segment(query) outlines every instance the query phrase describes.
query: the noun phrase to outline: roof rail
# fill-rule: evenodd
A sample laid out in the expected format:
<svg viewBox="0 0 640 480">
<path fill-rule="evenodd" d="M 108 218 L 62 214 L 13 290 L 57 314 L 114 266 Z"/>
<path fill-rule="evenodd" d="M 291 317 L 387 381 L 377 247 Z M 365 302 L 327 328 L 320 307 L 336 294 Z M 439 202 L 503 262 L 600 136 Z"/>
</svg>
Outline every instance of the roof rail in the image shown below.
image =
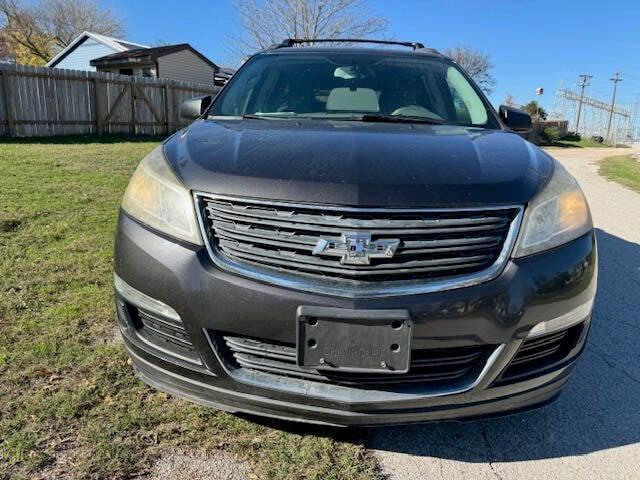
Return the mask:
<svg viewBox="0 0 640 480">
<path fill-rule="evenodd" d="M 339 38 L 331 39 L 327 38 L 313 39 L 306 39 L 288 38 L 283 40 L 280 44 L 274 45 L 271 49 L 277 49 L 281 48 L 292 47 L 297 44 L 312 43 L 329 43 L 333 42 L 352 43 L 370 43 L 375 44 L 398 45 L 412 48 L 414 50 L 423 49 L 425 48 L 424 44 L 417 42 L 390 41 L 384 40 L 361 39 L 343 38 Z"/>
</svg>

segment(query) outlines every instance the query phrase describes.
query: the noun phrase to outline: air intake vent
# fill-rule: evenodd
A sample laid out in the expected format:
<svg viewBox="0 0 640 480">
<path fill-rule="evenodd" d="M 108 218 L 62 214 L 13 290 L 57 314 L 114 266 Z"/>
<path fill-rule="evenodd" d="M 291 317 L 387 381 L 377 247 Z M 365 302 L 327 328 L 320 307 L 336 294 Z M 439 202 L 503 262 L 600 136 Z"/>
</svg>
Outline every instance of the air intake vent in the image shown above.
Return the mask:
<svg viewBox="0 0 640 480">
<path fill-rule="evenodd" d="M 199 364 L 201 363 L 200 357 L 195 350 L 189 336 L 180 320 L 171 319 L 157 315 L 131 305 L 127 305 L 127 309 L 136 328 L 136 332 L 139 338 L 145 343 L 161 351 L 191 362 Z"/>
<path fill-rule="evenodd" d="M 363 387 L 398 387 L 428 385 L 436 387 L 447 386 L 461 382 L 472 382 L 479 374 L 493 348 L 489 346 L 474 346 L 438 349 L 413 350 L 410 371 L 401 375 L 368 374 L 328 372 L 299 368 L 296 363 L 296 351 L 294 346 L 289 344 L 279 344 L 251 338 L 228 335 L 214 335 L 219 341 L 220 352 L 230 368 L 243 369 L 287 377 L 340 385 Z"/>
<path fill-rule="evenodd" d="M 584 324 L 580 324 L 568 329 L 535 338 L 528 339 L 523 342 L 518 351 L 496 384 L 508 383 L 541 374 L 545 370 L 549 370 L 557 366 L 565 360 L 570 351 L 576 344 Z"/>
</svg>

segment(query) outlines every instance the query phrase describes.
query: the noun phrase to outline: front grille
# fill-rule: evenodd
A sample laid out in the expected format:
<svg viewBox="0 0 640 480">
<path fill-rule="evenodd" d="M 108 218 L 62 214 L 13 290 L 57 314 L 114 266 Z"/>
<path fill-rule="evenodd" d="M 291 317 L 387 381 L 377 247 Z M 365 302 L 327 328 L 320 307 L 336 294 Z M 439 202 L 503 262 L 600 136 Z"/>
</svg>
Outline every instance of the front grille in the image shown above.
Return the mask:
<svg viewBox="0 0 640 480">
<path fill-rule="evenodd" d="M 465 382 L 471 382 L 476 379 L 485 364 L 492 346 L 471 346 L 450 348 L 413 350 L 410 369 L 406 374 L 364 374 L 349 372 L 332 372 L 300 368 L 296 362 L 296 350 L 294 345 L 224 334 L 211 333 L 217 340 L 218 349 L 228 367 L 324 383 L 365 388 L 382 387 L 394 388 L 398 387 L 424 385 L 444 387 Z"/>
<path fill-rule="evenodd" d="M 208 239 L 215 255 L 241 263 L 309 276 L 335 278 L 361 282 L 374 282 L 398 280 L 431 279 L 464 275 L 485 270 L 494 264 L 502 252 L 510 227 L 521 209 L 515 208 L 476 210 L 363 209 L 307 205 L 302 206 L 253 200 L 212 197 L 198 197 Z M 317 252 L 317 245 L 323 240 L 332 245 L 344 242 L 344 233 L 351 235 L 358 233 L 370 236 L 370 241 L 399 240 L 394 255 L 372 257 L 368 264 L 346 264 L 340 256 Z"/>
<path fill-rule="evenodd" d="M 526 340 L 521 345 L 516 354 L 498 380 L 497 384 L 507 383 L 539 375 L 545 371 L 556 367 L 563 362 L 576 344 L 584 326 L 580 324 L 565 330 Z"/>
</svg>

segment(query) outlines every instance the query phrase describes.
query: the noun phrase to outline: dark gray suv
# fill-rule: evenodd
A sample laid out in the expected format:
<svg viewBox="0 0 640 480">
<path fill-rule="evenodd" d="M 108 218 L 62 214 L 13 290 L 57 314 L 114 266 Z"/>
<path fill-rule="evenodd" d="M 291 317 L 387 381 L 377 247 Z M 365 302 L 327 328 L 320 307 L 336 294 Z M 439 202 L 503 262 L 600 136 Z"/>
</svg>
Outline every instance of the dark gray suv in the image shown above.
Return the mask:
<svg viewBox="0 0 640 480">
<path fill-rule="evenodd" d="M 586 342 L 596 287 L 596 243 L 588 205 L 576 181 L 549 155 L 513 132 L 530 128 L 531 117 L 505 105 L 496 113 L 473 81 L 453 61 L 414 42 L 379 48 L 300 47 L 301 41 L 288 40 L 249 59 L 215 99 L 204 97 L 184 102 L 183 115 L 198 119 L 172 136 L 141 162 L 126 191 L 117 228 L 115 274 L 117 319 L 138 376 L 148 384 L 190 400 L 224 410 L 333 425 L 368 425 L 482 417 L 540 406 L 557 397 Z"/>
</svg>

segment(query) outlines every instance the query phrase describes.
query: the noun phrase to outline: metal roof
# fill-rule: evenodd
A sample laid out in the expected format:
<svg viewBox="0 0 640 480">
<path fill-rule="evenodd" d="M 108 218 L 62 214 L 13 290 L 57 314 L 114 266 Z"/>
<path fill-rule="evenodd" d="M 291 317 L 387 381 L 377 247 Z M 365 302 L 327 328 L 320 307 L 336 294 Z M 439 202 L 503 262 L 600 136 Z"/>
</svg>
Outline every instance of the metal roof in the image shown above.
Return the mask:
<svg viewBox="0 0 640 480">
<path fill-rule="evenodd" d="M 148 48 L 146 45 L 140 44 L 103 35 L 91 32 L 85 31 L 79 35 L 68 45 L 54 56 L 45 66 L 48 67 L 52 67 L 74 50 L 77 46 L 89 38 L 97 42 L 107 46 L 118 52 L 126 51 L 132 48 Z"/>
<path fill-rule="evenodd" d="M 114 64 L 129 63 L 136 63 L 148 61 L 154 61 L 159 57 L 185 50 L 189 50 L 205 62 L 214 68 L 215 72 L 220 69 L 217 65 L 195 49 L 188 43 L 179 44 L 156 47 L 148 48 L 141 48 L 123 51 L 94 59 L 89 62 L 93 66 L 105 66 Z"/>
</svg>

